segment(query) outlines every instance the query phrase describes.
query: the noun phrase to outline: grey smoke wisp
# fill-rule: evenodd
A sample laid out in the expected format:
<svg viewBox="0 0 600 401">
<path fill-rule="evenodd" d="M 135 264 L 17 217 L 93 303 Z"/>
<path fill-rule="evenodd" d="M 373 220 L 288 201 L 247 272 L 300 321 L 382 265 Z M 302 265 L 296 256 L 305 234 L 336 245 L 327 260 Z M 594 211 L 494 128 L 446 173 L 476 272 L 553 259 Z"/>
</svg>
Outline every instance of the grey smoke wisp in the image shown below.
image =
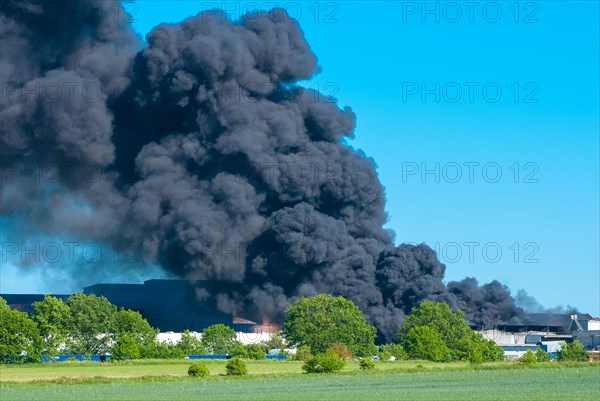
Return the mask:
<svg viewBox="0 0 600 401">
<path fill-rule="evenodd" d="M 356 117 L 350 107 L 339 108 L 335 101 L 296 84 L 317 74 L 320 68 L 298 24 L 280 9 L 243 16 L 239 21 L 229 21 L 217 13 L 199 14 L 180 23 L 158 25 L 147 36 L 145 45 L 134 35 L 121 9 L 115 16 L 115 2 L 64 2 L 11 1 L 2 4 L 1 75 L 4 96 L 0 105 L 0 144 L 3 163 L 14 171 L 27 164 L 68 166 L 76 173 L 58 182 L 20 179 L 18 174 L 9 175 L 3 184 L 0 213 L 20 220 L 20 236 L 32 231 L 58 236 L 81 236 L 101 242 L 133 244 L 147 263 L 157 264 L 174 275 L 191 280 L 212 279 L 228 290 L 206 295 L 216 297 L 220 309 L 250 317 L 280 320 L 285 307 L 300 296 L 321 293 L 341 294 L 355 302 L 386 339 L 392 339 L 412 307 L 424 300 L 444 300 L 476 324 L 518 320 L 523 314 L 504 285 L 494 282 L 481 286 L 473 279 L 443 284 L 445 267 L 427 245 L 394 245 L 391 233 L 382 228 L 386 220 L 384 190 L 377 177 L 374 161 L 343 142 L 353 135 Z M 85 17 L 49 18 L 50 3 L 77 8 L 92 4 L 98 11 Z M 85 171 L 92 169 L 98 172 L 91 180 Z M 55 86 L 62 88 L 61 96 L 53 96 Z"/>
</svg>

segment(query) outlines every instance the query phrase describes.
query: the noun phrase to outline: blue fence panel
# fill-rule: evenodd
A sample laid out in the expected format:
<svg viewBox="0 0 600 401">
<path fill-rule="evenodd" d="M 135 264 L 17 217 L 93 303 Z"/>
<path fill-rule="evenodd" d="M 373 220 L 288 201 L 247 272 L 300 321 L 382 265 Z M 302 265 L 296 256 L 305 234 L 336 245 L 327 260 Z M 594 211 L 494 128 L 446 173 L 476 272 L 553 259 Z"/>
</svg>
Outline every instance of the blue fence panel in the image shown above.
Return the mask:
<svg viewBox="0 0 600 401">
<path fill-rule="evenodd" d="M 228 359 L 228 355 L 190 355 L 186 357 L 186 359 L 195 360 L 223 360 Z"/>
<path fill-rule="evenodd" d="M 286 356 L 284 355 L 266 355 L 266 359 L 269 360 L 277 360 L 284 361 L 286 360 Z"/>
<path fill-rule="evenodd" d="M 59 355 L 52 357 L 44 356 L 39 359 L 43 362 L 64 362 L 73 359 L 80 362 L 85 361 L 97 362 L 106 361 L 110 359 L 110 355 L 93 355 L 71 354 L 65 355 Z"/>
</svg>

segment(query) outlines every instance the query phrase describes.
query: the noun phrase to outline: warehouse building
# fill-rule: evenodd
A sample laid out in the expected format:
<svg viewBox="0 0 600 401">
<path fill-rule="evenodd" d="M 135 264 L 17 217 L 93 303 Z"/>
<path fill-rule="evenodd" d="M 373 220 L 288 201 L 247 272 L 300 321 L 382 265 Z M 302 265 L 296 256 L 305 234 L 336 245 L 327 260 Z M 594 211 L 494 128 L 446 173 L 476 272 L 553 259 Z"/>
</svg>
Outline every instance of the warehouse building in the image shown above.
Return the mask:
<svg viewBox="0 0 600 401">
<path fill-rule="evenodd" d="M 538 347 L 554 356 L 564 342 L 580 341 L 586 350 L 597 350 L 600 346 L 600 318 L 595 318 L 588 314 L 566 314 L 532 313 L 520 324 L 500 324 L 480 330 L 484 338 L 492 340 L 504 350 L 506 358 L 517 358 L 521 356 L 528 350 L 535 351 Z"/>
<path fill-rule="evenodd" d="M 255 322 L 233 314 L 228 314 L 220 311 L 217 307 L 216 297 L 205 295 L 223 292 L 227 289 L 219 289 L 214 282 L 206 280 L 196 282 L 192 285 L 189 281 L 177 279 L 153 279 L 145 281 L 141 284 L 113 284 L 103 283 L 85 287 L 83 293 L 89 295 L 103 296 L 119 308 L 131 309 L 140 312 L 147 320 L 151 326 L 158 328 L 163 332 L 172 332 L 179 333 L 187 330 L 201 332 L 204 328 L 216 324 L 224 324 L 233 328 L 236 332 L 247 333 L 274 332 L 280 329 L 280 325 L 268 322 Z M 30 313 L 33 309 L 34 302 L 43 300 L 44 294 L 5 294 L 1 296 L 5 299 L 11 308 Z M 52 295 L 66 301 L 70 295 L 56 295 Z"/>
</svg>

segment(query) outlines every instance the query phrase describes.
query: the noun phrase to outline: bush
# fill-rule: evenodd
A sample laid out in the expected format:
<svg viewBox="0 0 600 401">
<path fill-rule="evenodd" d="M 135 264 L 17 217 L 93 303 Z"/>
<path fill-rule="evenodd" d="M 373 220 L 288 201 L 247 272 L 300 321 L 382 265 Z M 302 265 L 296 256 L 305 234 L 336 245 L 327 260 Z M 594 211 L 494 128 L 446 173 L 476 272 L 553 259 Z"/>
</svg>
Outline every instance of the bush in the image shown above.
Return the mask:
<svg viewBox="0 0 600 401">
<path fill-rule="evenodd" d="M 156 340 L 151 343 L 140 348 L 140 354 L 141 358 L 169 359 L 175 359 L 184 358 L 184 354 L 180 348 L 177 345 L 170 342 L 163 342 Z"/>
<path fill-rule="evenodd" d="M 546 362 L 551 360 L 549 359 L 551 359 L 549 354 L 540 348 L 538 348 L 535 353 L 535 355 L 538 363 L 539 362 Z"/>
<path fill-rule="evenodd" d="M 330 350 L 322 354 L 319 354 L 313 357 L 306 361 L 302 368 L 306 373 L 328 373 L 338 371 L 342 369 L 345 365 L 345 362 L 339 359 L 333 351 Z"/>
<path fill-rule="evenodd" d="M 194 377 L 206 377 L 210 374 L 209 370 L 207 366 L 203 364 L 194 364 L 189 367 L 188 371 L 188 375 Z"/>
<path fill-rule="evenodd" d="M 232 347 L 230 351 L 230 355 L 234 357 L 245 359 L 248 357 L 247 348 L 240 342 L 236 341 L 234 345 Z"/>
<path fill-rule="evenodd" d="M 117 360 L 130 359 L 136 359 L 140 358 L 140 348 L 136 342 L 134 338 L 129 335 L 124 335 L 119 337 L 113 347 L 113 358 Z"/>
<path fill-rule="evenodd" d="M 262 348 L 259 344 L 249 344 L 244 347 L 246 352 L 246 358 L 256 360 L 261 360 L 266 358 L 265 353 Z"/>
<path fill-rule="evenodd" d="M 298 361 L 306 361 L 310 360 L 313 356 L 312 354 L 309 346 L 301 346 L 297 348 L 297 351 L 293 358 L 293 360 Z"/>
<path fill-rule="evenodd" d="M 557 359 L 560 361 L 586 361 L 588 358 L 587 354 L 582 344 L 576 341 L 572 343 L 566 343 L 562 345 L 561 350 L 557 354 Z"/>
<path fill-rule="evenodd" d="M 476 349 L 473 349 L 469 352 L 468 359 L 471 364 L 480 364 L 484 362 L 484 358 L 482 353 L 480 349 L 474 348 Z"/>
<path fill-rule="evenodd" d="M 536 363 L 537 361 L 536 355 L 530 350 L 527 350 L 526 352 L 519 360 L 521 363 L 530 364 Z"/>
<path fill-rule="evenodd" d="M 380 346 L 381 355 L 382 353 L 390 354 L 386 360 L 392 356 L 396 358 L 396 360 L 408 360 L 409 356 L 401 345 L 393 343 L 388 343 L 390 344 L 385 344 Z M 380 354 L 380 358 L 383 359 L 381 356 Z"/>
<path fill-rule="evenodd" d="M 227 375 L 232 375 L 239 376 L 246 375 L 247 373 L 247 368 L 245 364 L 241 359 L 237 358 L 232 358 L 234 359 L 231 359 L 227 362 L 226 367 Z"/>
<path fill-rule="evenodd" d="M 352 355 L 348 347 L 344 344 L 338 343 L 333 343 L 329 349 L 331 351 L 337 355 L 338 359 L 345 361 L 350 360 L 352 359 Z"/>
<path fill-rule="evenodd" d="M 175 346 L 185 355 L 204 355 L 208 354 L 208 351 L 202 342 L 202 340 L 195 336 L 191 334 L 189 330 L 185 330 L 182 334 L 181 339 Z"/>
<path fill-rule="evenodd" d="M 370 359 L 363 359 L 359 361 L 359 366 L 361 370 L 365 371 L 374 369 L 375 365 L 374 361 L 373 361 Z"/>
</svg>

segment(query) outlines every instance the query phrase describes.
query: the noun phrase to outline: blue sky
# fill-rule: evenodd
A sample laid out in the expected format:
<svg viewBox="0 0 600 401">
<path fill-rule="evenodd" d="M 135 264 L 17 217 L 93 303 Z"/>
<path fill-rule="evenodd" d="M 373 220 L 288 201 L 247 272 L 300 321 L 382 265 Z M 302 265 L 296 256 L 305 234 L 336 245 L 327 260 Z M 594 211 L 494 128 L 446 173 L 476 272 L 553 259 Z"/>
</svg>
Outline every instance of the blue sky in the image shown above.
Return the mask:
<svg viewBox="0 0 600 401">
<path fill-rule="evenodd" d="M 215 6 L 224 7 L 234 19 L 245 11 L 278 3 L 298 18 L 323 71 L 305 85 L 337 97 L 340 106 L 351 106 L 358 116 L 355 138 L 348 145 L 362 149 L 377 162 L 379 177 L 386 189 L 388 226 L 396 232 L 396 242 L 426 243 L 433 247 L 447 267 L 446 278 L 452 280 L 472 276 L 485 283 L 497 278 L 514 291 L 524 289 L 546 307 L 570 304 L 600 317 L 599 114 L 599 6 L 597 1 L 481 2 L 470 10 L 463 2 L 340 1 L 252 2 L 137 0 L 126 7 L 135 17 L 134 28 L 143 36 L 160 22 L 176 22 Z M 48 291 L 46 287 L 25 288 L 30 281 L 15 269 L 5 266 L 2 272 L 3 290 Z"/>
<path fill-rule="evenodd" d="M 278 2 L 299 20 L 309 43 L 318 57 L 323 72 L 306 84 L 338 97 L 340 106 L 350 105 L 359 117 L 355 137 L 349 144 L 362 149 L 377 161 L 379 177 L 386 189 L 389 227 L 396 231 L 396 242 L 425 242 L 436 249 L 447 268 L 447 280 L 473 276 L 483 282 L 498 279 L 514 290 L 524 289 L 545 306 L 570 304 L 600 316 L 599 235 L 599 9 L 596 1 L 482 2 L 470 9 L 461 2 L 454 3 L 382 1 L 307 2 Z M 267 9 L 269 2 L 233 2 L 161 1 L 137 1 L 134 28 L 143 35 L 159 22 L 175 22 L 216 5 L 225 8 L 233 19 L 258 4 Z M 422 176 L 423 169 L 434 171 Z"/>
</svg>

